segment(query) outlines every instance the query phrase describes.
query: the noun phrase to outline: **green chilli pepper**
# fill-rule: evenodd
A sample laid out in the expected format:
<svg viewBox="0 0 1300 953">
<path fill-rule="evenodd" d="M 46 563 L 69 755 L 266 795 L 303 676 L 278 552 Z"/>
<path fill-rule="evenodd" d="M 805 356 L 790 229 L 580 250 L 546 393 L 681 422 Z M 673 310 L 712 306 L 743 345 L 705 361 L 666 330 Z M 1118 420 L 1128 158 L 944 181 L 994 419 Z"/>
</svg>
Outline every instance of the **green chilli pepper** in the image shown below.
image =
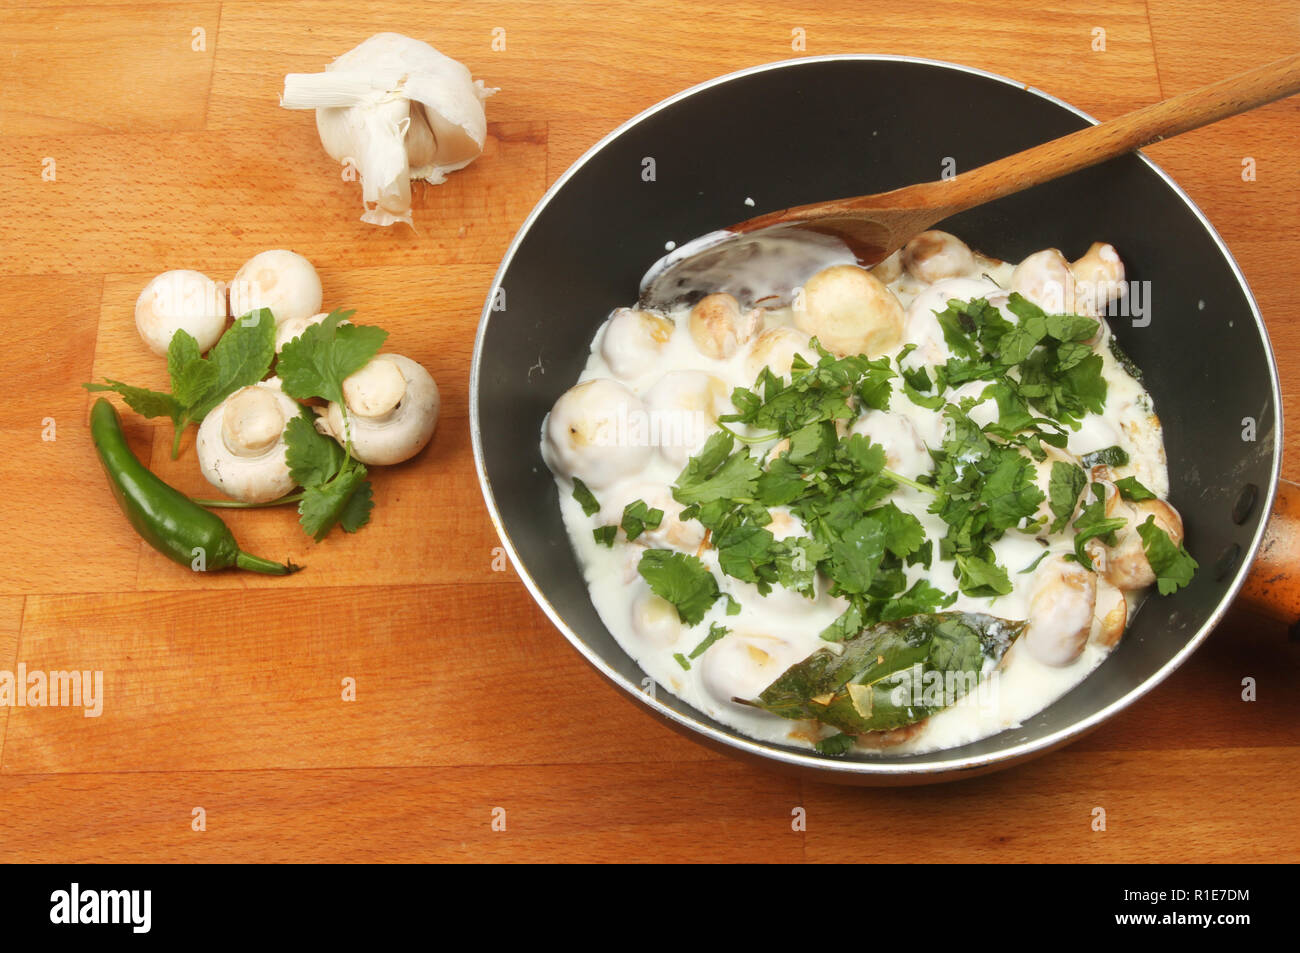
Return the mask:
<svg viewBox="0 0 1300 953">
<path fill-rule="evenodd" d="M 244 553 L 224 522 L 157 477 L 137 459 L 128 446 L 116 410 L 106 399 L 96 401 L 91 413 L 92 439 L 116 500 L 133 527 L 150 545 L 173 561 L 197 571 L 210 571 L 235 568 L 273 575 L 286 575 L 303 568 L 290 563 L 282 564 Z"/>
</svg>

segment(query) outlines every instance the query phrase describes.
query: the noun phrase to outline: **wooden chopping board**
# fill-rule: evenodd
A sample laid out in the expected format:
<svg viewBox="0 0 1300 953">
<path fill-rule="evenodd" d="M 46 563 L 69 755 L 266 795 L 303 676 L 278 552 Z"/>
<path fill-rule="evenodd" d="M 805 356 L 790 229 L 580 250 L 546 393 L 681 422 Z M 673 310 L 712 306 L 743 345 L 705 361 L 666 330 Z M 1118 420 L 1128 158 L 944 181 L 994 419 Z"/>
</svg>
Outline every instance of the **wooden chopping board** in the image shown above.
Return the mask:
<svg viewBox="0 0 1300 953">
<path fill-rule="evenodd" d="M 470 353 L 479 311 L 506 245 L 547 186 L 605 132 L 666 95 L 736 68 L 799 55 L 874 51 L 952 60 L 1017 77 L 1105 119 L 1300 48 L 1300 2 L 1246 4 L 1226 20 L 1209 0 L 1098 0 L 1089 6 L 896 0 L 885 15 L 854 2 L 697 4 L 682 2 L 248 3 L 8 4 L 0 14 L 0 299 L 8 308 L 0 372 L 10 398 L 1 405 L 0 668 L 104 670 L 104 709 L 96 719 L 69 708 L 0 708 L 0 861 L 677 860 L 862 860 L 862 833 L 888 832 L 891 861 L 1298 860 L 1300 801 L 1292 784 L 1300 748 L 1300 649 L 1280 626 L 1237 610 L 1168 683 L 1076 745 L 1025 766 L 969 782 L 918 789 L 860 790 L 803 782 L 724 759 L 671 732 L 620 699 L 556 633 L 503 562 L 475 479 L 466 417 Z M 312 545 L 287 511 L 231 514 L 228 521 L 247 550 L 308 564 L 309 571 L 281 580 L 235 575 L 195 577 L 138 542 L 113 504 L 88 442 L 86 381 L 108 375 L 150 387 L 165 384 L 165 369 L 134 334 L 132 304 L 147 279 L 166 268 L 193 268 L 225 281 L 255 251 L 292 247 L 317 264 L 328 307 L 353 307 L 438 378 L 445 406 L 434 444 L 412 463 L 378 473 L 373 526 Z M 488 102 L 489 140 L 483 158 L 441 186 L 417 189 L 417 232 L 361 225 L 358 189 L 321 150 L 310 116 L 277 107 L 283 74 L 311 71 L 381 29 L 425 38 L 503 91 Z M 1300 257 L 1300 101 L 1293 98 L 1148 149 L 1206 212 L 1242 266 L 1271 330 L 1287 401 L 1294 409 L 1300 361 L 1293 274 Z M 180 460 L 169 460 L 169 428 L 127 416 L 133 447 L 162 476 L 187 492 L 206 492 L 188 437 Z M 1300 479 L 1300 420 L 1291 412 L 1284 476 Z M 503 704 L 517 711 L 519 685 L 534 695 L 527 719 L 501 718 Z M 1244 678 L 1257 680 L 1257 701 L 1242 701 Z"/>
</svg>

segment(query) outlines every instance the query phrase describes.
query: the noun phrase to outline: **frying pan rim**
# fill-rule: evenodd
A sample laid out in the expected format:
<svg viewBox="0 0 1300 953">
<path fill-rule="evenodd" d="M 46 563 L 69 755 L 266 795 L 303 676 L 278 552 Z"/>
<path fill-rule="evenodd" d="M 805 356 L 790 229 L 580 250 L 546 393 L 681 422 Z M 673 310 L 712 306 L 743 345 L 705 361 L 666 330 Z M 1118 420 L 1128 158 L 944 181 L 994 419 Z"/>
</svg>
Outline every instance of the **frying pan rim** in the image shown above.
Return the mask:
<svg viewBox="0 0 1300 953">
<path fill-rule="evenodd" d="M 853 776 L 910 779 L 922 783 L 1010 765 L 1047 752 L 1081 736 L 1137 701 L 1170 676 L 1218 625 L 1241 588 L 1260 547 L 1279 483 L 1283 444 L 1282 400 L 1275 354 L 1259 308 L 1235 258 L 1204 213 L 1174 179 L 1142 151 L 1135 152 L 1185 204 L 1213 240 L 1241 288 L 1265 348 L 1274 410 L 1274 443 L 1270 479 L 1261 503 L 1263 516 L 1223 598 L 1194 635 L 1155 672 L 1119 698 L 1090 715 L 1035 740 L 1019 742 L 996 752 L 923 763 L 881 760 L 839 760 L 808 752 L 771 746 L 739 734 L 718 729 L 666 706 L 612 668 L 573 631 L 546 597 L 520 557 L 502 521 L 487 473 L 482 444 L 479 393 L 484 345 L 498 287 L 537 218 L 579 169 L 632 127 L 680 101 L 718 85 L 758 73 L 822 62 L 862 61 L 911 63 L 968 73 L 1009 85 L 1058 105 L 1094 125 L 1099 121 L 1066 101 L 1037 88 L 980 68 L 934 59 L 893 54 L 854 53 L 821 55 L 773 61 L 718 76 L 683 90 L 639 112 L 602 137 L 553 182 L 518 229 L 495 274 L 479 320 L 471 362 L 469 416 L 475 468 L 489 516 L 511 562 L 535 602 L 572 646 L 612 683 L 651 708 L 655 714 L 714 743 L 748 756 L 830 776 L 826 780 L 846 780 Z"/>
</svg>

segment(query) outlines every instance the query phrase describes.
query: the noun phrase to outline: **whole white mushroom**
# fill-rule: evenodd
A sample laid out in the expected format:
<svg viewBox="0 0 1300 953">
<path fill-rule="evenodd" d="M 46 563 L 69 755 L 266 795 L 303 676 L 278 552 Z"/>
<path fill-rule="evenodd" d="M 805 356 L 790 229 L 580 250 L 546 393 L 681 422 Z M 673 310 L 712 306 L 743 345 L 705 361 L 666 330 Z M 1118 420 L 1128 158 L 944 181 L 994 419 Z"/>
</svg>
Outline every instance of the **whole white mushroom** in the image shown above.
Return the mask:
<svg viewBox="0 0 1300 953">
<path fill-rule="evenodd" d="M 252 257 L 238 270 L 230 287 L 230 311 L 236 318 L 261 308 L 270 309 L 277 324 L 297 318 L 308 319 L 320 311 L 323 297 L 320 279 L 315 269 L 306 258 L 290 250 L 277 249 L 262 252 Z"/>
<path fill-rule="evenodd" d="M 552 471 L 566 478 L 577 477 L 593 489 L 598 489 L 629 475 L 640 472 L 647 464 L 655 448 L 651 438 L 648 413 L 641 399 L 621 383 L 610 379 L 596 378 L 578 383 L 559 397 L 543 424 L 543 457 Z"/>
<path fill-rule="evenodd" d="M 816 363 L 819 355 L 811 348 L 809 336 L 804 332 L 790 326 L 777 326 L 764 331 L 752 342 L 745 360 L 746 382 L 754 381 L 766 366 L 775 375 L 785 378 L 791 377 L 794 357 L 798 354 L 810 363 Z"/>
<path fill-rule="evenodd" d="M 135 307 L 135 319 L 138 332 L 152 353 L 166 355 L 172 338 L 178 330 L 184 330 L 195 339 L 201 353 L 210 349 L 222 335 L 227 319 L 226 293 L 216 282 L 199 272 L 190 270 L 173 270 L 162 273 L 151 280 L 138 296 Z"/>
<path fill-rule="evenodd" d="M 743 309 L 732 295 L 725 293 L 714 293 L 704 297 L 691 308 L 688 320 L 690 333 L 700 351 L 708 357 L 723 360 L 729 358 L 755 335 L 762 326 L 762 315 L 759 309 Z"/>
<path fill-rule="evenodd" d="M 911 239 L 901 250 L 901 261 L 906 271 L 927 284 L 946 278 L 971 276 L 975 270 L 975 261 L 972 251 L 962 240 L 951 234 L 940 230 L 928 230 Z"/>
<path fill-rule="evenodd" d="M 862 354 L 872 357 L 891 351 L 901 344 L 903 332 L 903 309 L 894 294 L 873 274 L 855 265 L 833 265 L 816 273 L 805 283 L 802 295 L 796 295 L 793 308 L 796 327 L 819 340 L 823 346 L 839 356 Z"/>
<path fill-rule="evenodd" d="M 615 310 L 607 322 L 600 340 L 600 352 L 615 376 L 626 379 L 634 379 L 656 363 L 675 330 L 675 324 L 665 317 L 638 309 L 620 308 Z"/>
<path fill-rule="evenodd" d="M 1046 560 L 1035 575 L 1035 585 L 1029 608 L 1029 622 L 1023 637 L 1029 654 L 1043 664 L 1060 667 L 1070 664 L 1082 654 L 1092 630 L 1097 598 L 1097 575 L 1087 568 L 1060 555 L 1055 555 Z"/>
<path fill-rule="evenodd" d="M 350 437 L 353 456 L 364 464 L 387 465 L 399 463 L 411 458 L 428 444 L 436 428 L 440 407 L 440 395 L 433 377 L 418 362 L 397 354 L 381 354 L 343 381 L 342 389 L 347 411 L 345 420 L 342 406 L 333 401 L 317 421 L 317 428 L 344 444 Z"/>
<path fill-rule="evenodd" d="M 299 405 L 281 390 L 278 379 L 273 378 L 237 390 L 206 415 L 198 431 L 196 449 L 202 473 L 213 486 L 232 498 L 249 503 L 269 502 L 287 494 L 296 484 L 290 476 L 283 433 L 290 420 L 299 413 Z"/>
<path fill-rule="evenodd" d="M 1073 313 L 1075 305 L 1075 292 L 1074 277 L 1069 265 L 1059 250 L 1051 248 L 1031 254 L 1016 266 L 1011 276 L 1009 290 L 1018 293 L 1050 314 Z"/>
</svg>

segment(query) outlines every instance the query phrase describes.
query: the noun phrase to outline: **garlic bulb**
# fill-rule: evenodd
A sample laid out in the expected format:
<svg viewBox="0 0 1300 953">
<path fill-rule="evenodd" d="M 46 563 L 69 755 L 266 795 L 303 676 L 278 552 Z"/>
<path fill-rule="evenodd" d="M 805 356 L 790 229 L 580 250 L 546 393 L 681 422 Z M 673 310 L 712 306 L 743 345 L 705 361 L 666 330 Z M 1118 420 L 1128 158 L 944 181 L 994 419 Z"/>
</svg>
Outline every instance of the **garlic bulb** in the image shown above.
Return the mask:
<svg viewBox="0 0 1300 953">
<path fill-rule="evenodd" d="M 287 74 L 280 105 L 292 109 L 315 109 L 319 135 L 327 154 L 346 165 L 354 165 L 361 176 L 365 211 L 360 220 L 376 225 L 412 224 L 410 180 L 421 179 L 436 185 L 444 182 L 447 173 L 465 167 L 481 153 L 487 135 L 483 100 L 498 91 L 472 79 L 469 69 L 423 42 L 395 33 L 379 33 L 333 61 L 322 74 Z"/>
</svg>

